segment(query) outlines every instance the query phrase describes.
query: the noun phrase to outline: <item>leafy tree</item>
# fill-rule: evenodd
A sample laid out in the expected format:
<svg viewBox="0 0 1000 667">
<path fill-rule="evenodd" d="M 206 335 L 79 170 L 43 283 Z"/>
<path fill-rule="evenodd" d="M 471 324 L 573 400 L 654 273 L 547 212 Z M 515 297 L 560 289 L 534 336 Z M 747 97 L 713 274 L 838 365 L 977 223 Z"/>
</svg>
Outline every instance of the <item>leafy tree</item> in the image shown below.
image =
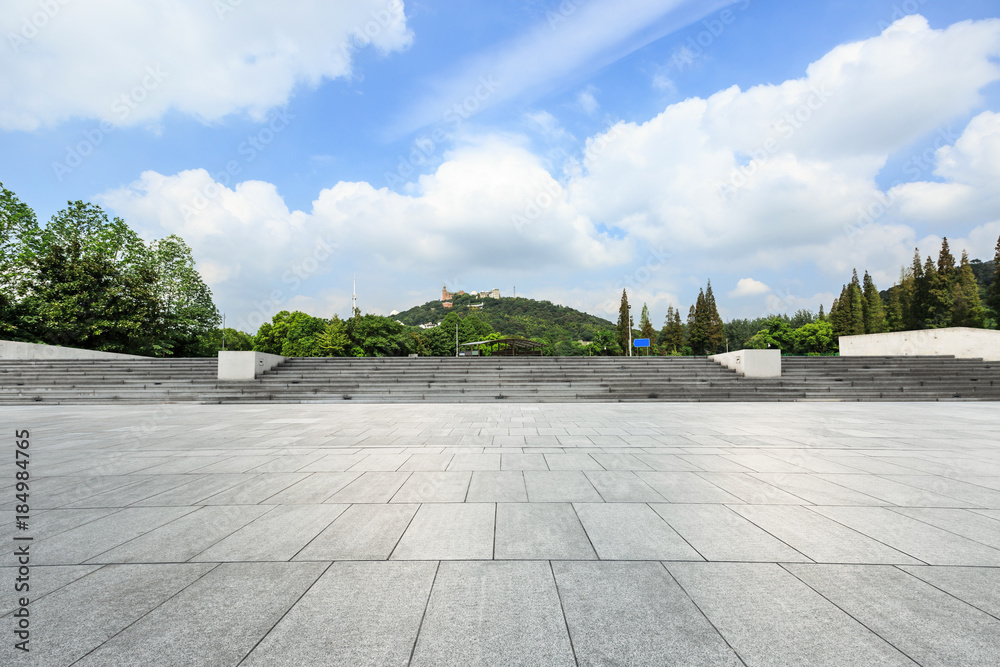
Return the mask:
<svg viewBox="0 0 1000 667">
<path fill-rule="evenodd" d="M 271 322 L 262 324 L 254 340 L 254 350 L 267 353 L 291 357 L 302 357 L 321 356 L 320 337 L 326 329 L 327 321 L 321 318 L 313 317 L 301 311 L 282 311 L 274 315 Z"/>
<path fill-rule="evenodd" d="M 218 351 L 224 350 L 231 351 L 253 351 L 254 341 L 252 336 L 242 331 L 228 327 L 224 329 L 217 328 L 199 335 L 198 348 L 204 356 L 216 356 Z"/>
<path fill-rule="evenodd" d="M 656 343 L 656 332 L 650 321 L 648 308 L 646 303 L 644 303 L 641 313 L 640 324 L 640 337 L 649 339 L 652 346 Z"/>
<path fill-rule="evenodd" d="M 627 352 L 630 347 L 632 320 L 626 290 L 623 289 L 617 325 L 617 338 L 620 349 Z"/>
<path fill-rule="evenodd" d="M 160 344 L 165 352 L 171 352 L 176 356 L 200 356 L 206 352 L 201 349 L 201 337 L 217 329 L 221 318 L 212 299 L 211 291 L 205 284 L 196 269 L 191 250 L 181 238 L 174 234 L 150 244 L 150 256 L 157 275 L 156 290 L 161 302 L 161 322 L 158 328 L 163 332 L 163 340 Z"/>
<path fill-rule="evenodd" d="M 806 324 L 792 331 L 789 338 L 795 352 L 802 354 L 827 354 L 836 351 L 836 344 L 833 332 L 833 327 L 828 321 L 818 321 Z"/>
<path fill-rule="evenodd" d="M 621 356 L 623 352 L 618 341 L 619 340 L 617 331 L 610 331 L 606 330 L 597 332 L 586 348 L 586 352 L 587 356 Z"/>
<path fill-rule="evenodd" d="M 326 326 L 323 331 L 317 338 L 318 349 L 321 356 L 336 357 L 340 357 L 349 356 L 352 348 L 351 340 L 347 330 L 347 324 L 335 314 L 332 319 Z"/>
<path fill-rule="evenodd" d="M 889 290 L 889 301 L 886 310 L 886 329 L 893 332 L 902 330 L 904 326 L 904 316 L 901 298 L 902 288 L 897 285 Z"/>
<path fill-rule="evenodd" d="M 781 317 L 775 316 L 767 319 L 764 328 L 760 330 L 746 342 L 747 349 L 779 349 L 786 352 L 792 352 L 795 346 L 792 336 L 793 331 L 788 321 Z"/>
</svg>

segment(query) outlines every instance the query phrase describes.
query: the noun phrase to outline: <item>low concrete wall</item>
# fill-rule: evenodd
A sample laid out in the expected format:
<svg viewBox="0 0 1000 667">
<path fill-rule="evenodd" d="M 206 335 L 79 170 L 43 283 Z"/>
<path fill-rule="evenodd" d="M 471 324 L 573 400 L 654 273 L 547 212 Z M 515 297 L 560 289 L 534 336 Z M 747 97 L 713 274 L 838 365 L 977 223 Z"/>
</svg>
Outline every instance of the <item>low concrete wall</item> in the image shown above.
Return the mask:
<svg viewBox="0 0 1000 667">
<path fill-rule="evenodd" d="M 958 358 L 979 358 L 992 361 L 1000 361 L 1000 331 L 960 327 L 850 336 L 840 336 L 840 356 L 923 356 L 952 355 Z"/>
<path fill-rule="evenodd" d="M 218 380 L 253 380 L 264 372 L 273 368 L 287 359 L 281 356 L 258 352 L 232 351 L 220 351 L 218 357 Z"/>
<path fill-rule="evenodd" d="M 741 376 L 752 378 L 772 378 L 781 377 L 781 354 L 780 350 L 743 349 L 738 351 L 709 356 L 709 358 L 718 363 L 737 372 Z"/>
<path fill-rule="evenodd" d="M 58 346 L 0 340 L 0 359 L 9 360 L 96 360 L 119 359 L 147 359 L 151 357 L 87 350 Z"/>
</svg>

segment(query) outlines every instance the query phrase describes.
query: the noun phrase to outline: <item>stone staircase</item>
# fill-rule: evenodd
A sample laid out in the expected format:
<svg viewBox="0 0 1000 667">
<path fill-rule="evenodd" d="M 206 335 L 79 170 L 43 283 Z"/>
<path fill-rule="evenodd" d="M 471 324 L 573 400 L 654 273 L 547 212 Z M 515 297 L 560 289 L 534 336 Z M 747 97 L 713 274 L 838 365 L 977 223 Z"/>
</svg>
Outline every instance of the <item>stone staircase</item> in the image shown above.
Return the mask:
<svg viewBox="0 0 1000 667">
<path fill-rule="evenodd" d="M 784 357 L 782 379 L 747 379 L 703 357 L 644 358 L 596 357 L 467 357 L 463 358 L 292 358 L 253 381 L 219 382 L 216 359 L 61 361 L 0 361 L 0 405 L 40 404 L 256 403 L 361 402 L 453 402 L 792 401 L 813 400 L 860 401 L 1000 400 L 1000 362 L 942 357 Z"/>
</svg>

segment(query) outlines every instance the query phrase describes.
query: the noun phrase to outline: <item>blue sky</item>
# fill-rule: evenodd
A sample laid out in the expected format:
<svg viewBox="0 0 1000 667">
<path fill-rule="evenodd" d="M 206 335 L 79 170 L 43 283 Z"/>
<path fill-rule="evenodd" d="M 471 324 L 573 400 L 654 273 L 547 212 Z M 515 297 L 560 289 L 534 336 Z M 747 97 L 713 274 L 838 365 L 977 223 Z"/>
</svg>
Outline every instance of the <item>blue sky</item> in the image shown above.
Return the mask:
<svg viewBox="0 0 1000 667">
<path fill-rule="evenodd" d="M 187 240 L 229 323 L 251 330 L 279 309 L 296 308 L 318 315 L 347 314 L 355 274 L 361 309 L 386 314 L 433 299 L 444 282 L 452 289 L 490 289 L 561 302 L 614 320 L 622 287 L 632 302 L 647 302 L 658 326 L 669 304 L 686 310 L 709 278 L 725 319 L 827 307 L 854 267 L 870 270 L 881 288 L 889 286 L 917 247 L 935 255 L 942 234 L 973 257 L 990 258 L 1000 230 L 1000 6 L 987 1 L 531 0 L 493 2 L 368 0 L 271 3 L 230 0 L 135 4 L 14 0 L 0 9 L 0 120 L 1 180 L 46 219 L 72 199 L 96 201 L 151 239 L 175 232 Z"/>
</svg>

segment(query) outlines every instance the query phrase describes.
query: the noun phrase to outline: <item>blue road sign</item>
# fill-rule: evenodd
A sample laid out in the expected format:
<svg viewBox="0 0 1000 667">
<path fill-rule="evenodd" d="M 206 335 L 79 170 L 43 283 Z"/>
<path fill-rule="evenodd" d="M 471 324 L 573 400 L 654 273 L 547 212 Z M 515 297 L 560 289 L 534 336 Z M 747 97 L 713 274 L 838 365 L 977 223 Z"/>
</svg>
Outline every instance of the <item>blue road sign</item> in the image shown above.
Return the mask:
<svg viewBox="0 0 1000 667">
<path fill-rule="evenodd" d="M 646 338 L 642 338 L 640 339 L 634 339 L 633 343 L 634 347 L 639 348 L 646 348 L 650 347 L 650 339 Z"/>
</svg>

